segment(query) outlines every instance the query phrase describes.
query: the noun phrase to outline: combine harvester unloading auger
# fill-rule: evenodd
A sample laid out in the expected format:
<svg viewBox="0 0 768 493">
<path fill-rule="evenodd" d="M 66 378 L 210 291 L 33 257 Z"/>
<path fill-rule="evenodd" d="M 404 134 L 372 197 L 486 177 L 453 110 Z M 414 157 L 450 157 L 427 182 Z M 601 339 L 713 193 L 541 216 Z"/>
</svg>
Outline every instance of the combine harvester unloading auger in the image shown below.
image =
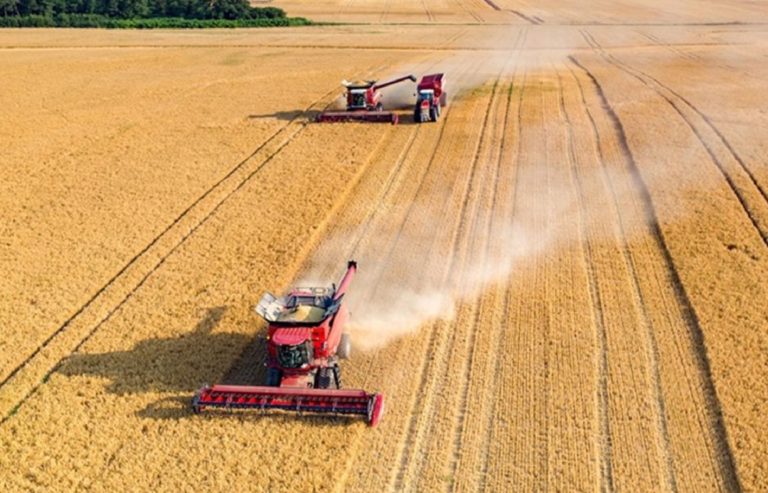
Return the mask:
<svg viewBox="0 0 768 493">
<path fill-rule="evenodd" d="M 349 315 L 343 299 L 357 268 L 356 262 L 350 260 L 345 274 L 337 287 L 296 288 L 283 298 L 277 298 L 269 293 L 265 294 L 254 310 L 268 322 L 267 349 L 267 381 L 265 386 L 218 385 L 201 388 L 194 397 L 192 406 L 196 414 L 209 407 L 233 409 L 279 409 L 291 411 L 356 415 L 364 416 L 370 426 L 377 426 L 383 412 L 383 395 L 359 390 L 341 389 L 339 358 L 348 359 L 350 352 L 350 336 L 343 331 Z"/>
<path fill-rule="evenodd" d="M 347 91 L 346 96 L 346 111 L 326 111 L 318 115 L 316 119 L 317 122 L 336 122 L 355 121 L 382 122 L 396 124 L 399 120 L 398 115 L 390 111 L 384 111 L 383 106 L 381 89 L 408 80 L 416 82 L 416 76 L 408 75 L 382 83 L 375 81 L 350 82 L 346 80 L 342 82 Z"/>
</svg>

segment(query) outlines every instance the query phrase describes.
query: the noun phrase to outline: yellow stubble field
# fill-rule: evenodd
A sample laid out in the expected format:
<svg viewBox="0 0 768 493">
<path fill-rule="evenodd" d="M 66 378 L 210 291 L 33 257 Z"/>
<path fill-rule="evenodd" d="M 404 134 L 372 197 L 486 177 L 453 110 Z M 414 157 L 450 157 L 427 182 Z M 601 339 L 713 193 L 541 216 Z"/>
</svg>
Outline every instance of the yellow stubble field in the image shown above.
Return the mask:
<svg viewBox="0 0 768 493">
<path fill-rule="evenodd" d="M 768 171 L 766 164 L 765 33 L 768 11 L 746 1 L 701 8 L 632 2 L 601 2 L 591 12 L 568 1 L 284 2 L 289 14 L 356 23 L 294 29 L 186 31 L 10 30 L 0 32 L 1 107 L 0 202 L 0 301 L 0 485 L 10 491 L 38 490 L 453 491 L 761 491 L 765 489 L 768 340 Z M 384 392 L 387 412 L 375 430 L 356 420 L 275 413 L 192 415 L 189 399 L 203 382 L 261 383 L 264 325 L 251 310 L 264 290 L 278 292 L 303 279 L 335 280 L 349 257 L 361 265 L 350 294 L 354 355 L 343 367 L 345 386 Z M 313 123 L 315 113 L 335 104 L 344 78 L 383 78 L 409 72 L 446 71 L 452 100 L 438 123 L 412 124 L 405 90 L 387 102 L 401 112 L 401 125 Z"/>
</svg>

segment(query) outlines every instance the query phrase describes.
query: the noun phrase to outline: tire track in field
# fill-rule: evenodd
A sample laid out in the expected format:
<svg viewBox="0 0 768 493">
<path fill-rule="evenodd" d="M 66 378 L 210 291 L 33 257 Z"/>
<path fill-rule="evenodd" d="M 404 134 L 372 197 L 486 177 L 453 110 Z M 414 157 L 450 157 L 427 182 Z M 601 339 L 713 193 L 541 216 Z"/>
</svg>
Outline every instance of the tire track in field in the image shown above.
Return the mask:
<svg viewBox="0 0 768 493">
<path fill-rule="evenodd" d="M 488 5 L 484 3 L 486 0 L 471 0 L 476 4 L 478 4 L 478 10 L 475 10 L 470 7 L 471 15 L 481 24 L 485 24 L 487 23 L 486 19 L 482 16 L 480 12 L 487 10 Z"/>
<path fill-rule="evenodd" d="M 35 384 L 23 397 L 16 399 L 11 410 L 4 410 L 0 425 L 6 422 L 19 406 L 23 404 L 45 381 L 50 374 L 60 365 L 66 355 L 79 350 L 85 342 L 127 302 L 133 295 L 198 228 L 209 220 L 220 207 L 233 195 L 242 188 L 286 147 L 299 136 L 310 122 L 302 120 L 305 114 L 316 107 L 326 108 L 333 102 L 332 98 L 338 90 L 333 89 L 314 101 L 302 112 L 298 114 L 272 134 L 247 157 L 241 161 L 196 199 L 143 248 L 124 265 L 42 343 L 0 383 L 0 390 L 4 390 L 39 356 L 43 357 L 45 351 L 53 346 L 61 336 L 102 298 L 109 295 L 111 289 L 118 288 L 121 281 L 135 268 L 140 268 L 139 263 L 151 254 L 151 250 L 179 230 L 188 229 L 180 238 L 164 252 L 158 252 L 158 260 L 139 280 L 116 304 L 109 304 L 106 315 L 98 320 L 85 334 L 71 350 L 66 350 L 63 357 L 53 355 L 53 359 L 58 360 L 43 373 L 42 380 Z M 268 151 L 269 155 L 258 163 L 250 163 L 260 152 L 266 150 L 271 143 L 280 141 L 285 136 L 274 150 Z M 203 214 L 200 220 L 190 219 L 191 224 L 185 224 L 186 219 L 190 218 L 195 214 Z M 213 196 L 219 193 L 225 194 L 220 199 Z M 238 183 L 239 174 L 246 174 Z M 209 197 L 213 204 L 204 204 Z"/>
<path fill-rule="evenodd" d="M 449 465 L 449 474 L 454 478 L 458 476 L 461 459 L 461 449 L 463 434 L 465 430 L 472 371 L 475 367 L 475 363 L 478 338 L 477 334 L 484 311 L 473 302 L 472 307 L 474 314 L 471 325 L 467 328 L 468 338 L 463 353 L 465 355 L 459 378 L 461 386 L 453 435 L 452 452 Z M 501 133 L 500 150 L 494 164 L 494 169 L 490 183 L 480 183 L 491 188 L 490 206 L 486 213 L 488 217 L 483 220 L 475 217 L 467 238 L 483 238 L 485 244 L 478 248 L 468 248 L 471 257 L 476 252 L 481 252 L 484 258 L 481 260 L 482 270 L 486 269 L 490 257 L 492 228 L 494 224 L 493 216 L 497 208 L 499 183 L 498 179 L 501 173 L 502 156 L 501 149 L 503 149 L 508 119 L 509 106 L 511 101 L 512 84 L 511 80 L 504 101 L 504 117 L 501 127 Z M 499 93 L 498 89 L 502 75 L 506 72 L 506 68 L 501 72 L 494 85 L 493 92 L 486 118 L 490 118 L 497 103 Z M 492 135 L 483 142 L 486 133 L 483 131 L 474 160 L 478 162 L 484 147 L 493 146 Z M 451 348 L 456 345 L 456 336 L 458 331 L 453 330 L 450 343 Z M 486 222 L 483 229 L 478 236 L 476 229 L 480 221 Z M 456 486 L 455 480 L 449 486 L 449 491 L 454 491 Z M 475 215 L 479 216 L 482 211 L 479 205 Z"/>
<path fill-rule="evenodd" d="M 411 471 L 419 470 L 413 458 L 412 450 L 418 450 L 421 442 L 426 431 L 424 427 L 419 427 L 419 408 L 428 409 L 434 405 L 434 398 L 435 392 L 430 384 L 431 377 L 438 378 L 444 371 L 434 370 L 433 367 L 445 368 L 448 364 L 445 353 L 446 345 L 444 339 L 446 330 L 444 322 L 440 327 L 436 327 L 430 334 L 426 354 L 433 355 L 431 359 L 423 358 L 418 371 L 417 396 L 410 411 L 406 434 L 403 440 L 404 445 L 396 462 L 397 471 L 394 475 L 393 483 L 389 489 L 395 491 L 403 491 L 409 487 L 406 475 Z M 467 206 L 472 188 L 472 183 L 476 178 L 478 165 L 477 160 L 477 151 L 468 174 L 458 215 L 460 219 L 452 235 L 450 252 L 444 272 L 442 285 L 446 282 L 454 272 L 462 230 L 466 230 L 467 214 Z M 485 132 L 488 119 L 488 110 L 487 108 L 476 145 L 479 146 Z M 493 95 L 489 100 L 488 109 L 493 99 Z M 494 95 L 498 87 L 494 84 Z"/>
<path fill-rule="evenodd" d="M 433 22 L 434 21 L 434 17 L 427 4 L 427 0 L 421 0 L 422 6 L 429 22 Z"/>
<path fill-rule="evenodd" d="M 467 6 L 462 0 L 454 0 L 454 3 L 459 6 L 462 10 L 476 21 L 479 22 L 483 22 L 483 20 L 479 17 L 469 8 Z"/>
<path fill-rule="evenodd" d="M 385 216 L 386 212 L 385 208 L 386 196 L 397 192 L 405 177 L 401 176 L 405 174 L 404 163 L 411 167 L 420 160 L 420 155 L 416 155 L 412 151 L 418 133 L 427 129 L 421 125 L 416 125 L 403 150 L 400 152 L 393 171 L 389 173 L 384 190 L 379 194 L 378 207 L 369 210 L 364 225 L 359 232 L 353 243 L 347 250 L 350 255 L 365 249 L 362 242 L 366 239 L 368 232 L 374 227 L 377 217 Z M 399 227 L 394 239 L 383 260 L 378 263 L 380 267 L 371 276 L 372 284 L 376 285 L 383 275 L 386 265 L 393 256 L 396 245 L 401 238 L 409 217 L 415 212 L 414 201 L 410 201 L 409 206 L 399 223 Z M 414 197 L 423 187 L 424 181 L 435 160 L 437 151 L 442 143 L 446 124 L 451 114 L 451 104 L 445 107 L 440 123 L 440 127 L 428 159 L 426 168 L 419 176 Z M 362 438 L 370 431 L 364 430 L 354 436 L 350 450 L 340 477 L 335 483 L 334 491 L 344 491 L 351 471 L 351 466 L 359 455 Z M 367 386 L 368 379 L 372 373 L 370 369 L 378 362 L 375 356 L 369 364 L 369 371 L 364 373 L 363 388 Z M 466 74 L 469 69 L 464 69 L 461 73 Z"/>
<path fill-rule="evenodd" d="M 598 50 L 603 58 L 610 58 L 611 63 L 638 80 L 668 101 L 693 129 L 692 123 L 683 115 L 675 104 L 660 91 L 665 91 L 684 103 L 689 109 L 695 112 L 716 135 L 731 155 L 748 176 L 762 197 L 764 201 L 768 202 L 768 192 L 760 184 L 745 162 L 718 128 L 712 123 L 711 119 L 686 98 L 676 91 L 649 74 L 639 69 L 632 67 L 604 50 L 588 31 L 582 30 L 584 37 L 592 40 L 591 47 Z M 659 41 L 662 46 L 675 50 L 669 45 Z M 708 145 L 702 142 L 709 151 Z M 658 87 L 652 87 L 654 83 Z"/>
<path fill-rule="evenodd" d="M 448 336 L 444 333 L 447 329 L 444 324 L 434 329 L 431 349 L 428 354 L 442 354 L 440 361 L 431 364 L 439 369 L 431 371 L 426 370 L 422 377 L 428 379 L 420 381 L 419 388 L 427 389 L 431 378 L 435 375 L 446 375 L 447 381 L 453 381 L 455 377 L 450 371 L 449 360 L 456 360 L 451 355 L 456 351 L 460 333 L 468 332 L 469 336 L 460 340 L 464 346 L 460 352 L 465 363 L 462 367 L 461 375 L 457 380 L 461 388 L 458 405 L 450 407 L 455 411 L 453 418 L 459 418 L 454 426 L 450 427 L 455 442 L 450 454 L 446 454 L 445 460 L 449 468 L 447 476 L 456 477 L 455 471 L 459 464 L 461 435 L 466 416 L 470 384 L 470 372 L 473 367 L 466 366 L 470 360 L 474 361 L 475 331 L 481 315 L 473 304 L 467 311 L 461 309 L 458 321 L 450 322 L 451 329 Z M 490 235 L 475 235 L 479 220 L 479 211 L 487 199 L 474 199 L 474 208 L 470 208 L 470 197 L 477 195 L 477 182 L 487 185 L 491 174 L 483 168 L 476 171 L 481 155 L 485 154 L 488 143 L 486 138 L 489 118 L 496 103 L 500 78 L 506 72 L 503 68 L 493 86 L 493 93 L 489 101 L 484 124 L 477 139 L 477 146 L 472 157 L 473 167 L 461 207 L 462 212 L 460 225 L 454 233 L 452 252 L 464 252 L 470 255 L 478 249 L 487 253 L 488 248 L 484 249 L 482 245 L 469 245 L 479 238 L 486 238 Z M 418 459 L 406 460 L 409 466 L 401 472 L 401 487 L 408 487 L 408 475 L 413 476 L 424 470 L 434 450 L 428 449 L 420 454 Z M 437 432 L 433 422 L 416 431 L 416 441 L 426 440 L 425 436 L 435 436 Z M 456 270 L 449 266 L 445 276 L 457 275 L 457 282 L 464 285 L 461 279 L 466 275 L 464 269 Z M 466 229 L 463 224 L 471 214 L 473 223 L 469 226 L 470 233 L 458 233 Z M 446 488 L 456 488 L 455 481 L 445 484 Z M 490 227 L 491 215 L 487 217 L 486 234 Z M 461 321 L 465 319 L 470 321 L 465 328 Z M 420 486 L 411 484 L 410 487 L 414 487 L 418 490 Z M 456 259 L 455 253 L 451 257 L 451 261 Z M 492 209 L 486 209 L 490 215 Z M 425 407 L 433 405 L 430 399 L 430 404 Z M 417 417 L 412 412 L 411 416 Z M 472 209 L 474 213 L 468 213 Z M 440 334 L 435 333 L 439 330 Z"/>
<path fill-rule="evenodd" d="M 669 104 L 690 129 L 699 141 L 723 177 L 765 246 L 768 247 L 768 193 L 762 188 L 754 175 L 723 135 L 711 122 L 710 120 L 687 100 L 654 78 L 637 69 L 631 67 L 604 50 L 586 30 L 581 30 L 582 36 L 599 55 L 610 64 L 639 81 L 646 87 L 653 91 Z M 707 127 L 718 137 L 736 163 L 741 172 L 745 173 L 750 182 L 745 185 L 754 190 L 746 190 L 736 182 L 727 165 L 718 156 L 715 150 L 705 137 L 702 131 L 692 118 L 683 111 L 684 104 L 702 119 Z M 755 195 L 756 192 L 762 198 L 761 203 L 756 205 L 747 195 Z M 758 206 L 762 211 L 755 210 Z"/>
<path fill-rule="evenodd" d="M 270 161 L 295 138 L 296 134 L 291 135 L 289 140 L 282 144 L 275 153 L 271 155 L 259 168 L 247 176 L 245 180 L 231 192 L 197 223 L 175 244 L 167 252 L 163 254 L 159 261 L 148 271 L 140 279 L 117 304 L 112 307 L 103 318 L 98 321 L 75 346 L 69 353 L 77 352 L 94 334 L 106 322 L 126 303 L 165 262 L 198 228 L 208 221 L 224 202 L 240 189 Z M 47 376 L 56 371 L 67 355 L 58 360 L 54 365 L 46 371 L 42 381 L 31 389 L 27 394 L 23 396 L 10 413 L 5 415 L 0 421 L 0 425 L 4 424 L 13 414 L 15 410 L 34 394 L 45 381 Z M 35 357 L 55 341 L 55 336 L 68 327 L 63 327 L 47 342 L 46 346 L 36 348 Z M 29 357 L 25 362 L 22 367 L 18 369 L 17 373 L 32 362 L 33 357 Z M 82 312 L 79 312 L 72 320 Z M 12 379 L 8 378 L 5 383 Z"/>
<path fill-rule="evenodd" d="M 468 28 L 464 28 L 462 29 L 458 29 L 455 34 L 451 36 L 452 37 L 446 39 L 445 45 L 448 46 L 454 45 L 454 43 L 467 34 L 469 30 Z"/>
<path fill-rule="evenodd" d="M 598 441 L 600 453 L 598 460 L 600 467 L 599 476 L 601 480 L 600 491 L 605 492 L 610 492 L 615 490 L 613 477 L 611 427 L 609 414 L 608 383 L 608 370 L 607 337 L 606 322 L 604 318 L 603 298 L 594 269 L 595 257 L 592 246 L 587 239 L 588 235 L 586 231 L 584 213 L 586 209 L 583 191 L 580 187 L 576 187 L 576 194 L 579 200 L 578 221 L 579 241 L 584 259 L 584 266 L 587 274 L 588 286 L 592 308 L 592 318 L 596 330 L 597 352 L 597 379 L 598 385 L 596 397 L 599 421 L 598 425 L 599 433 Z M 575 155 L 571 140 L 567 149 L 571 175 L 574 174 Z M 572 181 L 579 182 L 574 175 Z"/>
<path fill-rule="evenodd" d="M 674 261 L 664 238 L 653 204 L 650 193 L 643 179 L 630 147 L 622 122 L 607 99 L 602 87 L 594 75 L 572 56 L 568 58 L 586 75 L 590 81 L 603 109 L 615 130 L 619 148 L 631 172 L 631 176 L 641 200 L 655 244 L 664 260 L 666 270 L 671 280 L 679 310 L 683 315 L 694 352 L 693 356 L 698 371 L 705 399 L 707 415 L 715 449 L 715 458 L 728 491 L 742 491 L 737 468 L 724 423 L 721 404 L 717 395 L 702 329 L 695 311 L 675 266 Z"/>
<path fill-rule="evenodd" d="M 508 9 L 508 13 L 509 12 L 513 14 L 519 18 L 524 20 L 529 23 L 533 25 L 537 25 L 541 24 L 541 22 L 529 16 L 524 14 L 518 10 L 512 9 Z"/>
<path fill-rule="evenodd" d="M 376 285 L 384 276 L 387 264 L 394 256 L 394 251 L 412 212 L 414 208 L 410 207 L 403 215 L 395 238 L 382 261 L 378 263 L 379 267 L 371 277 Z M 348 456 L 340 478 L 336 483 L 334 491 L 344 491 L 354 462 L 358 459 L 361 441 L 368 431 L 365 430 L 355 436 L 352 451 Z M 442 119 L 442 124 L 437 138 L 433 146 L 426 168 L 420 175 L 415 196 L 422 187 L 434 160 L 438 148 L 443 141 L 444 128 L 451 110 L 447 110 Z M 358 252 L 365 249 L 360 247 L 368 231 L 372 228 L 377 216 L 382 216 L 386 213 L 381 205 L 371 215 L 371 221 L 365 227 L 366 233 L 356 239 L 353 248 L 349 251 Z M 362 387 L 367 388 L 368 380 L 372 374 L 371 370 L 379 356 L 377 355 L 372 358 L 364 378 Z M 402 162 L 417 161 L 417 157 L 411 156 L 410 145 L 408 151 L 403 154 Z M 369 299 L 375 297 L 375 288 L 369 295 Z M 391 193 L 397 193 L 397 189 L 391 189 Z"/>
<path fill-rule="evenodd" d="M 669 403 L 660 408 L 666 417 L 665 424 L 671 451 L 667 465 L 675 473 L 674 486 L 679 491 L 714 484 L 719 470 L 719 464 L 712 445 L 713 441 L 706 409 L 706 398 L 701 390 L 702 386 L 690 343 L 687 323 L 669 281 L 670 277 L 663 260 L 663 255 L 654 241 L 633 242 L 634 246 L 631 250 L 627 244 L 628 257 L 636 274 L 635 279 L 643 299 L 643 306 L 650 308 L 656 306 L 656 310 L 646 310 L 646 319 L 651 322 L 651 337 L 658 337 L 657 352 L 659 361 L 661 392 L 677 391 L 682 387 L 678 382 L 681 377 L 686 383 L 688 395 L 683 397 L 670 396 Z M 604 141 L 594 116 L 588 105 L 581 81 L 569 64 L 568 68 L 576 83 L 580 104 L 598 155 L 602 180 L 606 189 L 610 193 L 614 209 L 613 213 L 618 219 L 622 237 L 629 241 L 633 234 L 640 234 L 653 239 L 642 210 L 643 200 L 635 193 L 631 193 L 631 205 L 620 206 L 620 198 L 627 193 L 617 194 L 616 190 L 635 190 L 633 185 L 620 182 L 616 174 L 610 173 L 606 163 L 616 162 L 614 155 L 606 155 L 604 149 L 612 140 Z M 685 465 L 699 461 L 702 455 L 708 456 L 713 476 L 707 471 L 703 470 L 692 474 L 703 480 L 693 483 Z M 694 420 L 698 426 L 700 435 L 698 440 L 692 435 L 688 440 L 683 436 L 691 432 L 681 421 L 687 424 Z M 666 323 L 653 316 L 659 307 L 664 307 Z M 657 283 L 643 283 L 649 274 Z M 624 210 L 628 207 L 638 212 L 628 211 L 628 218 L 624 218 Z M 695 420 L 689 418 L 694 413 Z"/>
<path fill-rule="evenodd" d="M 678 491 L 673 463 L 667 418 L 665 398 L 661 385 L 659 348 L 650 319 L 647 305 L 643 297 L 639 284 L 637 270 L 629 252 L 627 237 L 620 213 L 621 208 L 616 195 L 615 189 L 610 186 L 604 164 L 601 168 L 603 182 L 611 196 L 615 211 L 613 221 L 616 232 L 616 241 L 627 273 L 633 299 L 648 342 L 647 354 L 650 365 L 650 377 L 655 408 L 657 432 L 661 442 L 659 446 L 663 453 L 663 460 L 666 468 L 665 472 L 666 488 L 671 491 Z M 580 206 L 580 215 L 589 210 L 587 192 L 578 164 L 572 122 L 564 100 L 562 75 L 557 71 L 560 111 L 565 119 L 568 145 L 567 149 L 572 179 L 576 185 Z M 600 137 L 595 123 L 588 111 L 585 100 L 582 98 L 584 109 L 588 114 L 600 163 L 606 163 L 599 142 Z M 581 235 L 585 237 L 584 221 L 580 219 Z M 577 83 L 576 75 L 571 72 Z"/>
<path fill-rule="evenodd" d="M 356 255 L 361 249 L 362 241 L 366 239 L 369 231 L 373 228 L 377 218 L 386 214 L 385 205 L 387 196 L 398 192 L 399 188 L 392 188 L 396 184 L 400 184 L 404 178 L 399 175 L 404 175 L 403 164 L 418 161 L 418 155 L 412 155 L 412 149 L 418 132 L 422 129 L 422 125 L 417 125 L 414 132 L 396 161 L 395 169 L 389 176 L 383 192 L 379 195 L 378 206 L 370 210 L 360 233 L 348 250 L 348 255 Z M 395 237 L 372 277 L 373 283 L 377 285 L 383 277 L 387 265 L 394 256 L 394 252 L 403 235 L 403 231 L 408 222 L 408 218 L 415 212 L 415 201 L 411 201 L 401 220 Z M 414 197 L 418 196 L 425 184 L 425 180 L 435 161 L 438 150 L 443 141 L 446 126 L 450 117 L 452 105 L 447 105 L 443 111 L 438 134 L 433 145 L 424 171 L 420 174 Z M 336 482 L 333 491 L 344 491 L 354 462 L 358 459 L 361 442 L 368 430 L 364 430 L 355 436 L 340 476 Z M 369 364 L 369 369 L 365 374 L 362 387 L 367 388 L 368 380 L 372 374 L 371 368 L 376 364 L 378 356 L 374 356 Z M 375 288 L 368 297 L 375 297 Z M 463 73 L 467 72 L 466 68 Z"/>
<path fill-rule="evenodd" d="M 543 383 L 546 389 L 541 393 L 543 421 L 545 430 L 544 434 L 545 438 L 542 442 L 538 455 L 543 474 L 542 482 L 543 490 L 549 491 L 549 475 L 550 465 L 549 460 L 550 450 L 549 437 L 551 422 L 549 408 L 551 396 L 551 376 L 550 369 L 551 359 L 550 338 L 552 322 L 550 314 L 547 310 L 542 318 L 546 320 L 546 332 L 542 337 L 544 341 L 542 354 L 543 360 Z M 544 142 L 544 151 L 546 171 L 546 202 L 550 202 L 550 193 L 552 189 L 550 180 L 551 172 L 551 159 L 549 146 L 547 140 L 549 136 L 545 129 Z M 542 283 L 545 299 L 549 299 L 550 287 L 546 273 L 549 262 L 546 254 L 541 254 L 540 258 L 541 262 L 537 263 L 536 270 L 541 269 L 543 279 Z M 543 127 L 547 126 L 544 84 L 544 79 L 540 80 L 540 107 Z M 549 211 L 546 211 L 542 217 L 545 224 L 548 220 Z"/>
<path fill-rule="evenodd" d="M 690 53 L 687 53 L 679 49 L 672 44 L 663 41 L 654 35 L 639 30 L 635 30 L 636 33 L 648 40 L 656 46 L 664 48 L 672 52 L 681 57 L 691 61 L 701 61 L 701 57 Z"/>
<path fill-rule="evenodd" d="M 651 80 L 659 86 L 673 95 L 680 100 L 699 116 L 710 128 L 717 136 L 721 142 L 747 175 L 752 183 L 766 203 L 768 203 L 768 191 L 759 182 L 754 174 L 740 155 L 717 127 L 712 122 L 710 118 L 686 98 L 679 93 L 652 76 L 638 69 L 634 69 L 645 77 Z M 629 69 L 629 65 L 621 63 L 625 66 Z"/>
<path fill-rule="evenodd" d="M 398 159 L 394 170 L 390 175 L 384 190 L 378 200 L 379 206 L 370 211 L 367 217 L 361 233 L 355 240 L 352 246 L 348 249 L 347 258 L 356 258 L 362 241 L 373 226 L 377 217 L 384 214 L 383 204 L 390 193 L 395 193 L 393 185 L 401 180 L 400 174 L 406 174 L 402 169 L 404 163 L 408 161 L 420 126 L 419 125 L 412 135 Z M 339 492 L 345 491 L 345 487 L 354 463 L 358 459 L 361 442 L 368 430 L 364 430 L 355 435 L 345 461 L 339 477 L 335 482 L 333 492 Z M 376 356 L 370 362 L 361 386 L 364 389 L 368 388 L 368 379 L 373 372 L 373 368 L 376 362 Z M 433 148 L 433 155 L 442 139 L 442 129 Z M 378 281 L 381 277 L 383 270 L 379 270 L 377 275 L 374 279 Z M 419 188 L 427 174 L 423 173 L 420 179 Z M 407 221 L 407 214 L 403 218 L 403 222 Z M 449 111 L 445 111 L 446 118 Z"/>
<path fill-rule="evenodd" d="M 496 428 L 496 416 L 499 403 L 498 394 L 499 378 L 502 373 L 502 363 L 503 359 L 499 353 L 503 351 L 503 345 L 496 344 L 495 357 L 493 376 L 492 395 L 496 397 L 484 417 L 485 424 L 483 428 L 485 432 L 482 442 L 484 445 L 480 453 L 482 468 L 479 481 L 478 491 L 487 491 L 488 460 L 492 438 Z M 524 72 L 522 82 L 518 91 L 515 140 L 515 174 L 513 191 L 511 199 L 512 208 L 510 212 L 510 221 L 514 220 L 519 189 L 519 159 L 521 147 L 521 140 L 520 135 L 522 123 L 521 107 L 527 76 Z M 502 298 L 502 304 L 503 324 L 511 319 L 511 299 L 513 295 L 511 285 L 507 278 L 505 291 Z M 505 128 L 504 136 L 506 139 L 506 129 L 508 125 L 509 110 L 511 103 L 511 98 L 515 85 L 514 79 L 508 95 L 507 106 L 508 110 L 505 116 L 504 128 Z M 502 140 L 502 149 L 500 153 L 500 160 L 504 157 L 504 146 L 505 140 Z M 501 338 L 500 329 L 497 339 Z"/>
</svg>

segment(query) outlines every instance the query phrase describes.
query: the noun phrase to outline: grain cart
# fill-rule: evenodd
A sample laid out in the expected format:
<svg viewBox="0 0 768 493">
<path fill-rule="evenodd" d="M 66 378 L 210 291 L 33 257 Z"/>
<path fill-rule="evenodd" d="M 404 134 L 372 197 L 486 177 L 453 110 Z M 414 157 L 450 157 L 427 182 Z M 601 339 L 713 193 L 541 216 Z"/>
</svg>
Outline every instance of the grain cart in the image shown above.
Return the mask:
<svg viewBox="0 0 768 493">
<path fill-rule="evenodd" d="M 347 106 L 345 111 L 324 111 L 316 117 L 316 122 L 341 122 L 357 120 L 361 121 L 398 123 L 398 116 L 393 112 L 383 110 L 381 89 L 408 80 L 416 82 L 416 76 L 408 75 L 380 84 L 375 81 L 362 81 L 356 82 L 342 81 L 342 85 L 347 89 L 346 102 Z"/>
<path fill-rule="evenodd" d="M 346 272 L 338 286 L 297 288 L 279 299 L 267 292 L 255 308 L 256 313 L 268 322 L 267 347 L 267 376 L 265 386 L 218 385 L 201 387 L 193 398 L 192 407 L 195 414 L 212 407 L 232 409 L 278 409 L 303 412 L 359 415 L 364 416 L 370 426 L 376 426 L 383 412 L 383 394 L 341 388 L 340 358 L 345 359 L 350 356 L 350 339 L 344 328 L 349 314 L 343 298 L 357 269 L 357 262 L 349 261 Z"/>
<path fill-rule="evenodd" d="M 414 121 L 418 123 L 429 121 L 437 121 L 441 112 L 441 107 L 446 105 L 447 101 L 447 95 L 445 91 L 445 77 L 443 73 L 424 75 L 417 86 L 417 100 L 414 109 Z"/>
</svg>

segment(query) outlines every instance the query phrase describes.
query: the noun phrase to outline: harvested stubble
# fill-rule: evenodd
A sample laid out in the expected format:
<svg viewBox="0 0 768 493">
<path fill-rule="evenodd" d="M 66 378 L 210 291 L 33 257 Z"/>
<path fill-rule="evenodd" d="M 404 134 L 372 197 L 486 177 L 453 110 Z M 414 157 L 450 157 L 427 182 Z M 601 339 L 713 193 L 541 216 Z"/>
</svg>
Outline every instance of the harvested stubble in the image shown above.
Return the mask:
<svg viewBox="0 0 768 493">
<path fill-rule="evenodd" d="M 454 26 L 331 26 L 293 31 L 177 33 L 43 32 L 0 33 L 0 45 L 38 47 L 2 50 L 0 106 L 9 109 L 2 173 L 3 244 L 0 318 L 3 378 L 24 360 L 30 362 L 0 389 L 0 486 L 10 490 L 148 490 L 211 489 L 371 491 L 582 490 L 766 490 L 767 436 L 761 424 L 766 411 L 766 284 L 766 179 L 760 136 L 764 45 L 747 26 L 708 26 L 536 26 L 574 16 L 574 1 L 543 2 L 514 14 L 511 2 L 496 0 L 500 13 L 477 1 L 450 15 L 444 2 L 393 2 L 350 11 L 351 2 L 291 3 L 370 20 L 478 23 Z M 188 397 L 200 383 L 262 379 L 262 325 L 250 310 L 263 290 L 278 291 L 298 278 L 330 279 L 351 256 L 361 263 L 350 298 L 358 341 L 352 361 L 344 364 L 345 386 L 384 391 L 388 413 L 375 431 L 356 420 L 271 415 L 191 416 Z M 364 71 L 372 75 L 398 73 L 398 62 L 428 68 L 430 56 L 451 66 L 450 81 L 466 86 L 437 124 L 388 126 L 358 124 L 311 125 L 295 111 L 331 102 L 340 79 Z M 34 349 L 207 189 L 213 189 L 38 354 Z M 672 23 L 743 20 L 751 7 L 743 3 L 730 18 L 720 7 L 691 17 L 675 6 L 668 13 Z M 648 3 L 624 14 L 611 2 L 587 20 L 649 21 Z M 454 65 L 439 41 L 465 48 L 470 55 Z M 272 135 L 276 135 L 219 187 L 213 185 Z M 390 318 L 373 333 L 359 322 L 388 311 Z M 483 66 L 483 48 L 499 49 L 499 65 Z M 519 26 L 480 26 L 481 20 L 515 23 Z M 720 45 L 725 40 L 753 43 L 750 47 Z"/>
</svg>

